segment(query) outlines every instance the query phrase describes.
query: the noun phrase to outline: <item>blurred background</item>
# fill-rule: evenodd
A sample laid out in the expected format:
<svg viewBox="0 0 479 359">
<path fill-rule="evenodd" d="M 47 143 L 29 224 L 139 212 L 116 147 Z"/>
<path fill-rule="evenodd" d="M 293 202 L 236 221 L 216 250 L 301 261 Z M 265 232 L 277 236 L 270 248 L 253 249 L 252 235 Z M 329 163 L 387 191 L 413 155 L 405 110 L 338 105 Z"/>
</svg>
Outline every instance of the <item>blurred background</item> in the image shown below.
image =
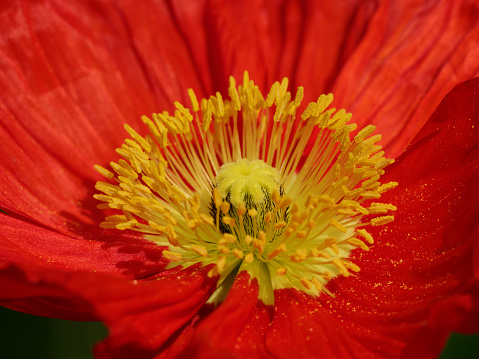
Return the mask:
<svg viewBox="0 0 479 359">
<path fill-rule="evenodd" d="M 21 359 L 25 358 L 46 359 L 88 359 L 93 358 L 91 350 L 94 344 L 102 340 L 107 334 L 107 330 L 101 323 L 93 322 L 76 322 L 32 316 L 0 307 L 0 357 L 7 359 Z M 471 336 L 453 334 L 440 359 L 479 359 L 479 335 Z"/>
</svg>

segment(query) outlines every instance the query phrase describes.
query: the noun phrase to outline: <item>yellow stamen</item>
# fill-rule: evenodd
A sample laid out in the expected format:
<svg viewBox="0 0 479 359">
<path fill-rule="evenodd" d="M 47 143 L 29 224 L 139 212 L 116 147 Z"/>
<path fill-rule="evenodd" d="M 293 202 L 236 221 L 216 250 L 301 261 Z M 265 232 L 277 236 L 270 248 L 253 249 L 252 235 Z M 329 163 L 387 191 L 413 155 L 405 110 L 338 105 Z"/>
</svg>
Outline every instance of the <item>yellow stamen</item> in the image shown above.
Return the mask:
<svg viewBox="0 0 479 359">
<path fill-rule="evenodd" d="M 109 216 L 100 224 L 101 228 L 139 231 L 147 239 L 169 248 L 162 253 L 170 262 L 168 269 L 177 266 L 188 267 L 196 263 L 212 266 L 207 275 L 218 278 L 219 293 L 225 289 L 233 275 L 245 270 L 260 283 L 260 299 L 269 304 L 274 303 L 274 289 L 293 287 L 314 296 L 329 292 L 326 283 L 338 275 L 349 276 L 349 271 L 360 272 L 360 267 L 346 259 L 354 249 L 367 251 L 374 240 L 364 227 L 384 225 L 395 219 L 390 213 L 397 209 L 394 205 L 377 201 L 383 193 L 397 186 L 396 182 L 381 184 L 381 177 L 392 160 L 385 158 L 380 145 L 381 135 L 374 135 L 375 127 L 369 124 L 352 138 L 357 126 L 349 122 L 352 115 L 341 109 L 329 108 L 333 100 L 333 94 L 320 95 L 316 102 L 308 104 L 302 114 L 296 115 L 304 96 L 304 89 L 299 86 L 294 97 L 288 90 L 288 79 L 274 83 L 264 96 L 246 72 L 240 85 L 231 77 L 227 99 L 219 93 L 199 101 L 193 90 L 188 90 L 190 108 L 176 101 L 174 113 L 164 112 L 141 118 L 151 133 L 143 137 L 129 125 L 124 126 L 130 136 L 116 152 L 122 157 L 118 162 L 110 162 L 111 170 L 96 165 L 95 169 L 112 183 L 98 182 L 95 188 L 101 193 L 93 196 L 102 202 L 97 208 L 118 210 L 118 214 Z M 214 301 L 223 296 L 213 295 Z"/>
</svg>

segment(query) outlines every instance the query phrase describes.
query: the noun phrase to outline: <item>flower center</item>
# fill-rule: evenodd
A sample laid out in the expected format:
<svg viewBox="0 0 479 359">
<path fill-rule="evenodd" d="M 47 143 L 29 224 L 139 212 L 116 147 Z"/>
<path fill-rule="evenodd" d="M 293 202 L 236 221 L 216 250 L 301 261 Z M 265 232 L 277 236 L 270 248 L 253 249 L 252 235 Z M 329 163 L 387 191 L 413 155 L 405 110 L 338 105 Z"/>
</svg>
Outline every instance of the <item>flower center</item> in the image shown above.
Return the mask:
<svg viewBox="0 0 479 359">
<path fill-rule="evenodd" d="M 380 198 L 382 193 L 396 186 L 395 182 L 381 184 L 379 180 L 386 166 L 394 161 L 384 158 L 374 126 L 367 126 L 350 139 L 350 134 L 356 130 L 356 125 L 347 123 L 352 116 L 343 110 L 328 109 L 333 95 L 321 95 L 316 102 L 310 103 L 298 119 L 296 113 L 304 94 L 300 87 L 294 99 L 287 90 L 287 79 L 274 84 L 266 99 L 245 72 L 243 84 L 237 87 L 234 79 L 230 78 L 229 99 L 224 101 L 219 93 L 198 103 L 194 92 L 189 90 L 193 114 L 181 104 L 175 103 L 177 110 L 172 117 L 166 112 L 143 118 L 151 133 L 143 137 L 126 125 L 131 136 L 117 152 L 124 158 L 110 164 L 115 173 L 100 166 L 94 167 L 107 178 L 116 180 L 116 184 L 97 182 L 96 189 L 102 192 L 94 197 L 104 202 L 99 208 L 120 210 L 118 214 L 109 217 L 100 225 L 104 228 L 129 229 L 142 232 L 145 238 L 165 247 L 163 254 L 170 262 L 169 267 L 187 267 L 197 263 L 211 267 L 208 276 L 218 277 L 218 286 L 210 301 L 216 303 L 223 301 L 238 272 L 246 271 L 259 282 L 259 298 L 266 304 L 274 303 L 274 289 L 295 288 L 314 296 L 328 291 L 324 284 L 336 276 L 347 276 L 361 269 L 348 259 L 352 250 L 359 248 L 367 251 L 373 240 L 366 227 L 389 223 L 394 218 L 387 213 L 396 209 L 394 205 L 372 201 Z"/>
<path fill-rule="evenodd" d="M 263 202 L 266 194 L 270 194 L 274 191 L 278 189 L 279 174 L 276 169 L 268 165 L 261 160 L 256 160 L 250 161 L 246 159 L 241 159 L 236 162 L 224 164 L 220 169 L 216 177 L 217 187 L 220 195 L 224 198 L 228 197 L 231 204 L 236 207 L 244 200 L 246 193 L 250 199 L 256 204 Z"/>
</svg>

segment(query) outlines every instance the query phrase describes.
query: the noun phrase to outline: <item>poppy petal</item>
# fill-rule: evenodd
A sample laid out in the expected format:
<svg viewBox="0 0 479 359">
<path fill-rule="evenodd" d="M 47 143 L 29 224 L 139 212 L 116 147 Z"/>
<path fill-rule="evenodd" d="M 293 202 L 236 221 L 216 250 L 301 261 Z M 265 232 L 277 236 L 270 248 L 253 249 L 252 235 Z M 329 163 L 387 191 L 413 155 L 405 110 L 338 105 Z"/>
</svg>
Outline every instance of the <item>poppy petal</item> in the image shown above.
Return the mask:
<svg viewBox="0 0 479 359">
<path fill-rule="evenodd" d="M 271 320 L 272 307 L 264 305 L 258 298 L 259 287 L 256 279 L 251 279 L 248 273 L 243 270 L 237 277 L 225 301 L 199 324 L 196 329 L 191 341 L 181 354 L 181 358 L 249 358 L 263 358 L 268 357 L 264 344 L 264 336 Z"/>
<path fill-rule="evenodd" d="M 0 213 L 0 231 L 3 235 L 0 239 L 0 257 L 2 261 L 20 264 L 27 262 L 32 265 L 49 266 L 52 270 L 81 271 L 94 271 L 134 279 L 149 277 L 162 271 L 168 262 L 162 255 L 162 248 L 151 242 L 112 231 L 106 231 L 99 228 L 92 229 L 89 233 L 82 236 L 67 236 L 44 227 L 39 226 L 24 219 L 19 219 Z"/>
<path fill-rule="evenodd" d="M 353 260 L 362 270 L 357 278 L 336 278 L 327 287 L 336 295 L 334 299 L 323 297 L 320 302 L 333 313 L 353 337 L 378 349 L 378 355 L 401 354 L 406 357 L 419 358 L 427 351 L 427 357 L 438 356 L 451 330 L 472 333 L 479 330 L 478 322 L 479 308 L 477 265 L 477 254 L 479 227 L 476 216 L 479 211 L 479 195 L 475 190 L 479 176 L 479 79 L 474 79 L 457 86 L 442 102 L 408 149 L 386 173 L 384 181 L 399 181 L 399 186 L 383 195 L 382 202 L 395 204 L 398 208 L 395 214 L 395 221 L 385 226 L 372 227 L 370 231 L 376 242 L 369 252 L 353 252 Z"/>
<path fill-rule="evenodd" d="M 91 198 L 95 181 L 101 177 L 93 169 L 94 164 L 107 165 L 110 160 L 115 158 L 115 148 L 119 147 L 127 134 L 121 126 L 127 122 L 135 127 L 141 123 L 140 115 L 174 108 L 173 100 L 186 99 L 186 89 L 191 81 L 193 64 L 178 60 L 180 42 L 167 42 L 175 45 L 175 51 L 156 51 L 154 63 L 167 69 L 181 62 L 184 71 L 166 71 L 176 75 L 174 87 L 171 81 L 161 81 L 144 68 L 151 62 L 151 53 L 142 53 L 138 48 L 146 46 L 141 38 L 132 39 L 134 23 L 128 23 L 127 18 L 140 19 L 143 13 L 153 10 L 164 17 L 154 21 L 163 32 L 152 34 L 159 39 L 163 36 L 181 38 L 174 19 L 161 9 L 153 9 L 146 3 L 122 2 L 120 6 L 112 2 L 94 3 L 90 2 L 72 3 L 49 1 L 38 3 L 7 1 L 0 6 L 0 32 L 8 35 L 0 44 L 0 65 L 5 70 L 0 73 L 0 85 L 5 94 L 0 100 L 0 139 L 3 151 L 0 173 L 1 198 L 0 208 L 26 216 L 65 233 L 73 222 L 91 224 L 96 217 L 95 202 Z M 74 221 L 65 223 L 66 215 L 74 217 Z M 167 6 L 163 3 L 155 3 L 160 7 Z"/>
<path fill-rule="evenodd" d="M 205 304 L 216 287 L 217 278 L 209 278 L 206 273 L 212 268 L 208 267 L 200 268 L 193 266 L 170 276 L 148 281 L 129 282 L 115 278 L 108 281 L 97 279 L 99 285 L 77 281 L 68 285 L 79 291 L 82 285 L 89 284 L 78 294 L 91 304 L 96 314 L 110 328 L 110 336 L 100 344 L 96 351 L 100 353 L 104 352 L 107 358 L 109 352 L 120 352 L 123 347 L 133 347 L 149 351 L 158 350 L 174 334 L 190 322 Z"/>
<path fill-rule="evenodd" d="M 325 308 L 320 306 L 316 299 L 294 289 L 275 290 L 275 308 L 274 317 L 266 337 L 266 344 L 269 351 L 277 358 L 326 358 L 361 358 L 373 354 L 355 340 L 342 326 L 340 322 Z"/>
<path fill-rule="evenodd" d="M 214 88 L 227 94 L 228 76 L 232 75 L 237 79 L 241 79 L 246 69 L 251 76 L 262 91 L 267 91 L 274 81 L 287 76 L 294 86 L 304 86 L 307 90 L 305 94 L 305 101 L 316 101 L 318 95 L 324 92 L 335 76 L 350 51 L 357 41 L 350 33 L 361 34 L 371 11 L 359 1 L 351 1 L 346 3 L 307 1 L 300 2 L 287 0 L 279 2 L 263 1 L 246 1 L 225 3 L 221 1 L 211 1 L 207 9 L 208 19 L 206 26 L 206 41 L 200 38 L 200 46 L 207 49 L 209 70 L 213 77 Z"/>
<path fill-rule="evenodd" d="M 479 4 L 467 1 L 440 1 L 436 2 L 420 1 L 404 1 L 400 2 L 381 2 L 375 11 L 365 33 L 358 46 L 345 63 L 331 90 L 335 96 L 335 105 L 352 112 L 359 127 L 369 124 L 377 125 L 378 133 L 382 134 L 386 150 L 389 156 L 395 157 L 401 153 L 427 120 L 444 96 L 458 83 L 479 75 L 479 66 L 477 60 L 479 41 L 479 26 L 477 19 L 479 12 Z"/>
<path fill-rule="evenodd" d="M 12 309 L 26 313 L 42 316 L 69 320 L 88 321 L 99 320 L 92 311 L 90 305 L 84 301 L 75 293 L 68 290 L 65 285 L 71 278 L 72 272 L 55 271 L 47 267 L 41 267 L 37 265 L 31 265 L 27 262 L 35 263 L 36 258 L 25 256 L 23 258 L 26 263 L 21 266 L 0 262 L 0 286 L 9 290 L 2 290 L 0 297 L 0 305 Z M 75 274 L 80 276 L 83 275 L 90 277 L 91 273 L 83 272 Z"/>
</svg>

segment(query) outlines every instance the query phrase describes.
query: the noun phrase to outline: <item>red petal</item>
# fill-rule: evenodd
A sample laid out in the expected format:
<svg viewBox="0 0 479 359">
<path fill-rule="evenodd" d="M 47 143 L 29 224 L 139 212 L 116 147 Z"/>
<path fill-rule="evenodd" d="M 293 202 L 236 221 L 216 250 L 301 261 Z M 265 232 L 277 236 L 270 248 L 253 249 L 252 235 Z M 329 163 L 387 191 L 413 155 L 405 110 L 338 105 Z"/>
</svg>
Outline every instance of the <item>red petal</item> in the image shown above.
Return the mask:
<svg viewBox="0 0 479 359">
<path fill-rule="evenodd" d="M 0 240 L 0 259 L 4 262 L 8 262 L 20 264 L 28 262 L 33 265 L 47 266 L 53 270 L 59 269 L 69 271 L 90 271 L 101 272 L 131 278 L 143 278 L 152 276 L 163 270 L 168 262 L 161 254 L 163 249 L 153 243 L 115 231 L 107 231 L 95 228 L 81 236 L 66 236 L 46 228 L 5 215 L 0 213 L 0 232 L 2 236 Z"/>
<path fill-rule="evenodd" d="M 479 42 L 478 3 L 466 1 L 440 1 L 434 2 L 402 1 L 400 2 L 380 2 L 361 41 L 344 65 L 342 71 L 332 89 L 335 96 L 335 105 L 352 112 L 356 123 L 361 126 L 371 123 L 377 126 L 378 132 L 382 134 L 388 155 L 394 157 L 400 154 L 430 116 L 441 100 L 455 85 L 479 74 L 479 65 L 477 61 Z"/>
<path fill-rule="evenodd" d="M 284 42 L 282 52 L 279 56 L 280 66 L 280 76 L 289 76 L 295 86 L 303 86 L 305 90 L 304 102 L 316 101 L 319 95 L 331 91 L 331 87 L 345 63 L 354 53 L 363 36 L 369 23 L 376 19 L 372 17 L 377 6 L 374 2 L 366 1 L 350 1 L 346 2 L 309 0 L 301 2 L 290 1 L 288 8 L 284 10 Z M 301 14 L 295 19 L 292 15 L 292 8 Z"/>
<path fill-rule="evenodd" d="M 138 359 L 149 359 L 153 358 L 157 359 L 176 358 L 189 342 L 194 332 L 194 329 L 198 321 L 207 314 L 203 309 L 198 314 L 193 317 L 191 321 L 178 330 L 162 345 L 160 349 L 154 350 L 148 350 L 138 346 L 134 343 L 122 345 L 118 347 L 112 348 L 102 343 L 98 344 L 94 349 L 94 357 L 100 359 L 129 359 L 133 358 Z"/>
<path fill-rule="evenodd" d="M 198 268 L 194 266 L 170 276 L 151 281 L 141 281 L 133 283 L 113 278 L 109 281 L 103 281 L 99 275 L 94 279 L 98 281 L 98 286 L 94 286 L 92 282 L 84 283 L 80 280 L 67 284 L 79 291 L 82 286 L 86 287 L 79 294 L 91 304 L 98 316 L 110 328 L 110 335 L 97 350 L 108 357 L 110 351 L 121 352 L 122 348 L 135 348 L 152 351 L 158 350 L 172 335 L 190 322 L 203 306 L 215 288 L 217 278 L 208 278 L 207 273 L 211 267 Z"/>
<path fill-rule="evenodd" d="M 214 89 L 221 91 L 227 91 L 228 75 L 234 75 L 239 83 L 246 69 L 250 76 L 263 91 L 268 91 L 273 82 L 287 76 L 294 87 L 305 86 L 305 101 L 314 100 L 328 87 L 356 40 L 356 36 L 362 33 L 365 21 L 370 11 L 359 0 L 345 3 L 310 1 L 299 2 L 286 0 L 277 2 L 269 1 L 243 1 L 231 2 L 211 1 L 206 12 L 206 39 L 202 38 L 202 30 L 198 39 L 201 49 L 206 49 L 208 53 L 209 72 L 213 79 Z M 198 30 L 195 25 L 188 33 Z"/>
<path fill-rule="evenodd" d="M 186 89 L 194 80 L 195 69 L 179 40 L 182 36 L 164 3 L 151 4 L 134 2 L 117 4 L 113 2 L 94 3 L 90 2 L 68 3 L 61 1 L 47 1 L 36 3 L 4 2 L 0 9 L 0 32 L 5 35 L 0 43 L 0 86 L 4 95 L 0 100 L 0 139 L 3 153 L 0 165 L 1 207 L 24 215 L 65 233 L 69 233 L 68 226 L 78 223 L 93 224 L 92 218 L 100 212 L 95 210 L 96 202 L 91 199 L 95 180 L 101 177 L 92 169 L 95 163 L 106 165 L 115 157 L 114 150 L 127 135 L 121 126 L 127 121 L 136 128 L 141 122 L 140 115 L 173 108 L 173 100 L 186 99 Z M 145 13 L 152 14 L 148 27 L 139 26 Z M 148 38 L 134 37 L 141 29 L 147 29 Z M 147 44 L 151 37 L 158 39 L 157 43 Z M 142 124 L 137 128 L 144 131 L 147 127 Z M 166 50 L 157 44 L 168 44 Z M 133 23 L 126 21 L 131 16 Z"/>
<path fill-rule="evenodd" d="M 246 272 L 242 272 L 237 277 L 225 301 L 211 314 L 199 324 L 187 349 L 182 353 L 181 358 L 237 358 L 264 358 L 268 356 L 264 344 L 264 336 L 271 320 L 271 311 L 272 307 L 264 305 L 258 298 L 259 287 L 256 279 L 251 279 Z"/>
<path fill-rule="evenodd" d="M 171 109 L 174 101 L 182 101 L 185 106 L 190 103 L 186 91 L 191 86 L 197 93 L 198 99 L 212 94 L 211 81 L 211 73 L 207 67 L 209 44 L 205 42 L 206 26 L 210 21 L 211 14 L 205 11 L 206 3 L 202 1 L 148 2 L 139 3 L 133 0 L 128 0 L 116 4 L 121 14 L 122 21 L 128 30 L 129 39 L 135 55 L 146 76 L 147 82 L 151 86 L 150 90 L 157 94 L 157 100 L 156 105 L 162 107 L 154 109 L 156 112 Z M 138 26 L 141 24 L 147 24 L 147 26 Z"/>
<path fill-rule="evenodd" d="M 266 337 L 266 344 L 269 351 L 277 358 L 332 358 L 360 358 L 375 353 L 376 348 L 372 347 L 368 348 L 355 341 L 342 326 L 342 323 L 336 319 L 334 313 L 330 313 L 327 308 L 322 308 L 315 299 L 294 289 L 275 291 L 275 310 L 274 317 Z"/>
<path fill-rule="evenodd" d="M 322 297 L 321 301 L 343 324 L 351 336 L 371 347 L 377 347 L 378 356 L 397 357 L 400 353 L 409 358 L 435 357 L 439 354 L 450 331 L 473 332 L 479 330 L 479 300 L 477 265 L 479 224 L 476 217 L 479 212 L 479 193 L 470 189 L 476 188 L 479 175 L 479 79 L 474 79 L 458 86 L 445 98 L 432 117 L 407 150 L 389 170 L 383 181 L 398 180 L 399 187 L 384 194 L 380 202 L 392 203 L 398 206 L 394 222 L 386 226 L 370 228 L 376 242 L 369 252 L 354 252 L 353 261 L 362 268 L 357 278 L 337 278 L 327 287 L 337 296 L 333 299 Z"/>
<path fill-rule="evenodd" d="M 21 265 L 21 269 L 17 266 L 9 265 L 5 263 L 0 263 L 0 285 L 2 289 L 0 297 L 0 305 L 12 309 L 32 314 L 63 319 L 85 321 L 98 320 L 92 311 L 90 306 L 75 293 L 66 288 L 66 284 L 74 275 L 91 277 L 91 274 L 83 272 L 74 274 L 28 264 Z M 35 262 L 35 258 L 31 258 L 24 256 L 25 261 Z"/>
</svg>

